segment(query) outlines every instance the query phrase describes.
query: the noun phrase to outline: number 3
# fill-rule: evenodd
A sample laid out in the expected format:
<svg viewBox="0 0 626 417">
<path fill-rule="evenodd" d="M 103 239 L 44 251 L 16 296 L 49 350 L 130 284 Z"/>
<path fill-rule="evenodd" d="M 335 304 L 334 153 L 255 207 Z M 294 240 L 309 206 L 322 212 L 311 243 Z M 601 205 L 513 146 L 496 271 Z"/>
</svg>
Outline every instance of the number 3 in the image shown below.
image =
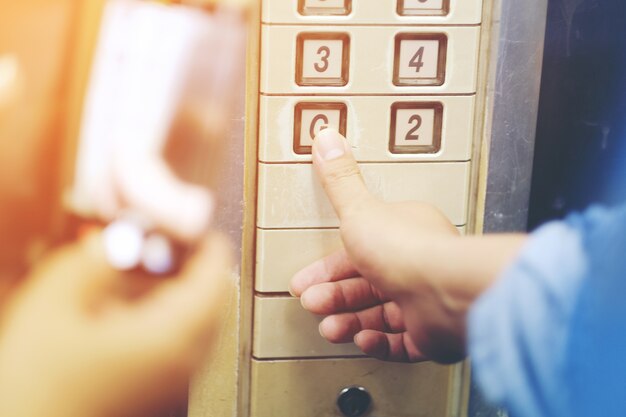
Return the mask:
<svg viewBox="0 0 626 417">
<path fill-rule="evenodd" d="M 418 131 L 422 124 L 422 118 L 418 115 L 413 115 L 409 120 L 409 124 L 415 123 L 415 125 L 407 134 L 405 138 L 406 141 L 419 140 L 419 135 L 415 133 Z"/>
<path fill-rule="evenodd" d="M 323 53 L 323 56 L 321 56 L 322 65 L 318 64 L 320 63 L 316 63 L 315 62 L 314 67 L 316 71 L 321 73 L 326 71 L 329 67 L 329 63 L 328 59 L 330 56 L 330 49 L 326 46 L 322 46 L 318 49 L 317 53 L 318 55 L 322 55 Z"/>
</svg>

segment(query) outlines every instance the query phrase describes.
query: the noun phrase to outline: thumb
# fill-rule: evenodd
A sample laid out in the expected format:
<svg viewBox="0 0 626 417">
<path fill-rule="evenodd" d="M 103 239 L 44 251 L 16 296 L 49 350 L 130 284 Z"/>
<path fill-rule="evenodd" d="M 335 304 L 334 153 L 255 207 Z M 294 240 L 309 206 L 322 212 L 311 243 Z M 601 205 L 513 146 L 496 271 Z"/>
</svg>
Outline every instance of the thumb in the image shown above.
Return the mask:
<svg viewBox="0 0 626 417">
<path fill-rule="evenodd" d="M 312 153 L 314 166 L 323 187 L 340 220 L 344 219 L 348 214 L 373 199 L 365 185 L 359 168 L 352 154 L 346 139 L 335 130 L 331 129 L 323 129 L 314 140 Z"/>
</svg>

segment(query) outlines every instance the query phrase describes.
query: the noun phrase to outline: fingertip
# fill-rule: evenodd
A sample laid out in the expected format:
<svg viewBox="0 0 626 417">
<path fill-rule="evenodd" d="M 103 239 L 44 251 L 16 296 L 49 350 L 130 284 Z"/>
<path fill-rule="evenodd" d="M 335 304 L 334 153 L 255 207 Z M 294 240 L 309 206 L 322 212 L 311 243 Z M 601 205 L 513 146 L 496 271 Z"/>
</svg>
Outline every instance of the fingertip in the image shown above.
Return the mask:
<svg viewBox="0 0 626 417">
<path fill-rule="evenodd" d="M 297 297 L 300 296 L 308 289 L 317 282 L 317 280 L 321 275 L 322 269 L 324 265 L 322 260 L 318 260 L 299 270 L 301 271 L 296 272 L 290 281 L 289 286 L 289 290 L 290 294 Z"/>
<path fill-rule="evenodd" d="M 385 360 L 389 357 L 390 350 L 385 335 L 377 331 L 369 330 L 364 330 L 357 333 L 353 339 L 356 346 L 367 355 L 378 359 Z"/>
<path fill-rule="evenodd" d="M 346 342 L 344 335 L 345 335 L 346 331 L 342 328 L 341 323 L 337 320 L 335 316 L 328 316 L 319 323 L 318 329 L 321 336 L 331 343 L 342 343 Z"/>
<path fill-rule="evenodd" d="M 328 339 L 325 332 L 324 324 L 324 320 L 323 320 L 319 323 L 318 327 L 318 331 L 321 337 L 325 338 L 323 339 Z"/>
<path fill-rule="evenodd" d="M 342 157 L 348 153 L 349 149 L 346 138 L 333 128 L 327 128 L 320 131 L 316 136 L 313 142 L 313 151 L 314 162 L 323 163 L 321 162 L 330 161 Z"/>
<path fill-rule="evenodd" d="M 311 304 L 310 295 L 309 297 L 310 291 L 306 290 L 300 294 L 300 303 L 303 308 L 308 311 L 310 311 L 312 306 Z"/>
<path fill-rule="evenodd" d="M 290 282 L 288 285 L 288 291 L 291 296 L 296 298 L 299 297 L 299 293 L 297 293 L 295 289 L 292 287 L 292 283 Z"/>
<path fill-rule="evenodd" d="M 306 282 L 308 276 L 307 271 L 308 267 L 297 272 L 291 279 L 288 286 L 288 290 L 291 295 L 295 297 L 300 297 L 307 287 Z"/>
<path fill-rule="evenodd" d="M 307 289 L 301 294 L 300 299 L 301 304 L 304 309 L 314 314 L 324 315 L 325 314 L 331 314 L 337 311 L 332 302 L 331 293 L 332 289 L 328 285 L 330 284 L 318 284 Z"/>
</svg>

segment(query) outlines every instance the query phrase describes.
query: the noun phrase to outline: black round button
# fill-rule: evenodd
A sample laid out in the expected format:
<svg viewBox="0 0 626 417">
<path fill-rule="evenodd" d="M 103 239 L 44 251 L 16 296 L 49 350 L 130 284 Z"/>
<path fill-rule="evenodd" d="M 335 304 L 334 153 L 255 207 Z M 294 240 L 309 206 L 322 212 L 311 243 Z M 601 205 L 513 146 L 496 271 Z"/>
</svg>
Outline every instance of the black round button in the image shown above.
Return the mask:
<svg viewBox="0 0 626 417">
<path fill-rule="evenodd" d="M 344 416 L 349 417 L 359 417 L 365 415 L 371 406 L 372 400 L 370 394 L 363 387 L 354 386 L 343 389 L 340 393 L 337 400 L 337 406 Z"/>
</svg>

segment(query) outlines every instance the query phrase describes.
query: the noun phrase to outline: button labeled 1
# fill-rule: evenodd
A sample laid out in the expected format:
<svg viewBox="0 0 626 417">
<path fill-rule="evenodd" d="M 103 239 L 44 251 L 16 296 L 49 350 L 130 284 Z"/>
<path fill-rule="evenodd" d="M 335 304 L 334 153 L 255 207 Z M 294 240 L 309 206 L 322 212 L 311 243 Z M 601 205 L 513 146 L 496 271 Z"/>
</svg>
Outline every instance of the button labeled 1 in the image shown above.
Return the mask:
<svg viewBox="0 0 626 417">
<path fill-rule="evenodd" d="M 395 103 L 392 105 L 390 141 L 390 152 L 397 154 L 422 153 L 437 153 L 441 148 L 441 141 L 443 121 L 443 105 L 440 103 L 412 103 Z"/>
<path fill-rule="evenodd" d="M 347 106 L 343 103 L 298 103 L 295 108 L 294 143 L 294 153 L 303 155 L 311 153 L 314 138 L 320 131 L 327 128 L 331 128 L 335 129 L 344 136 L 346 135 L 347 115 Z"/>
<path fill-rule="evenodd" d="M 449 11 L 449 0 L 398 0 L 398 9 L 397 11 L 399 15 L 413 16 L 420 15 L 434 16 L 439 15 L 447 15 Z"/>
<path fill-rule="evenodd" d="M 349 72 L 350 40 L 347 33 L 300 33 L 297 39 L 296 72 L 296 83 L 301 86 L 344 86 L 348 84 Z"/>
<path fill-rule="evenodd" d="M 299 13 L 303 15 L 347 15 L 351 13 L 351 0 L 299 0 L 298 9 Z"/>
<path fill-rule="evenodd" d="M 399 86 L 414 86 L 419 85 L 438 86 L 443 85 L 445 80 L 447 47 L 447 39 L 445 35 L 441 34 L 398 34 L 395 39 L 394 85 Z"/>
</svg>

